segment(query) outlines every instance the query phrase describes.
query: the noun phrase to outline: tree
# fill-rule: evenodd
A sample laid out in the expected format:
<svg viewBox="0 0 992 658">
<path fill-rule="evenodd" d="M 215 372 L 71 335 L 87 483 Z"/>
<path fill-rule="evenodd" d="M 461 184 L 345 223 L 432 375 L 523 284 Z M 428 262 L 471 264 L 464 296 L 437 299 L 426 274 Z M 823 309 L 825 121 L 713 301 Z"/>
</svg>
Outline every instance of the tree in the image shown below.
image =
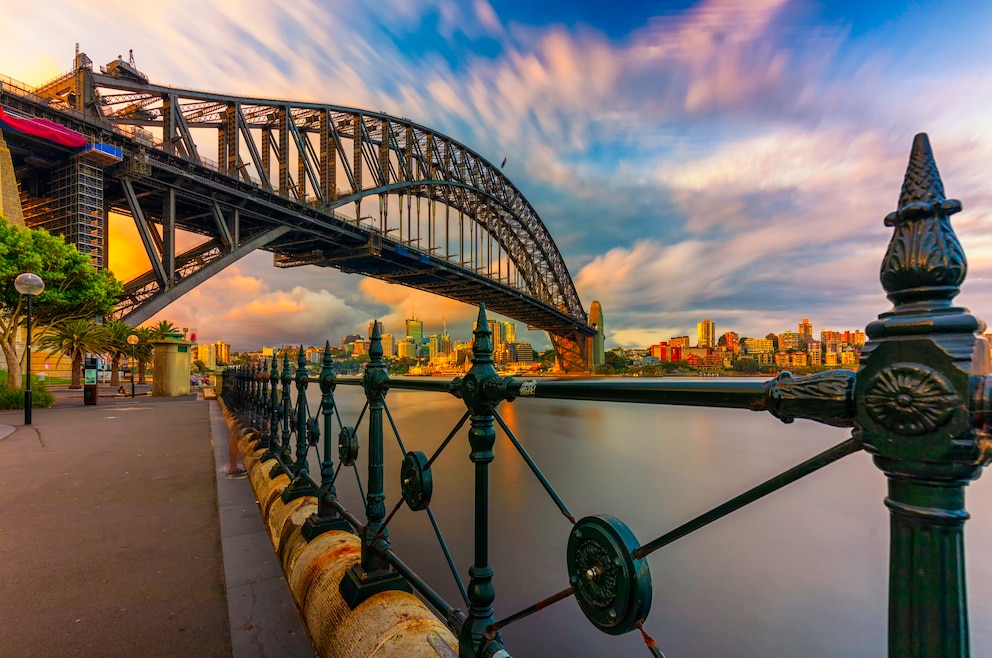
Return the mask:
<svg viewBox="0 0 992 658">
<path fill-rule="evenodd" d="M 180 331 L 178 327 L 168 320 L 162 320 L 156 325 L 154 325 L 150 328 L 154 338 L 159 339 L 167 337 L 169 335 Z"/>
<path fill-rule="evenodd" d="M 119 320 L 112 320 L 104 325 L 108 335 L 109 340 L 108 351 L 112 361 L 110 385 L 115 387 L 120 384 L 120 361 L 131 356 L 131 346 L 127 341 L 128 336 L 134 333 L 134 329 L 129 325 Z"/>
<path fill-rule="evenodd" d="M 42 348 L 57 352 L 72 359 L 71 382 L 69 388 L 80 388 L 82 358 L 85 353 L 102 353 L 107 351 L 111 341 L 109 334 L 105 328 L 89 320 L 75 319 L 58 324 L 50 328 L 48 332 L 38 343 Z"/>
<path fill-rule="evenodd" d="M 150 328 L 140 328 L 135 331 L 139 338 L 139 342 L 136 344 L 134 353 L 137 361 L 138 373 L 138 383 L 146 383 L 146 371 L 147 365 L 151 362 L 153 355 L 153 346 L 150 341 L 154 339 L 153 332 Z"/>
<path fill-rule="evenodd" d="M 734 362 L 734 370 L 740 372 L 748 374 L 757 374 L 760 370 L 760 365 L 754 358 L 745 357 Z"/>
<path fill-rule="evenodd" d="M 193 364 L 197 372 L 201 374 L 206 374 L 209 370 L 205 363 L 202 360 L 196 359 Z"/>
<path fill-rule="evenodd" d="M 30 340 L 43 335 L 54 325 L 78 319 L 90 319 L 108 314 L 123 291 L 123 287 L 108 270 L 97 270 L 92 266 L 89 256 L 80 253 L 74 245 L 67 244 L 62 237 L 54 236 L 42 229 L 31 229 L 14 225 L 0 217 L 0 346 L 7 363 L 7 388 L 12 389 L 21 387 L 20 361 L 15 348 L 15 340 L 19 327 L 26 324 L 26 302 L 12 284 L 17 275 L 24 272 L 34 272 L 43 279 L 46 289 L 33 300 L 33 335 Z"/>
<path fill-rule="evenodd" d="M 765 336 L 765 338 L 771 340 L 773 344 L 774 351 L 778 351 L 778 343 L 779 343 L 777 334 L 770 333 Z"/>
</svg>

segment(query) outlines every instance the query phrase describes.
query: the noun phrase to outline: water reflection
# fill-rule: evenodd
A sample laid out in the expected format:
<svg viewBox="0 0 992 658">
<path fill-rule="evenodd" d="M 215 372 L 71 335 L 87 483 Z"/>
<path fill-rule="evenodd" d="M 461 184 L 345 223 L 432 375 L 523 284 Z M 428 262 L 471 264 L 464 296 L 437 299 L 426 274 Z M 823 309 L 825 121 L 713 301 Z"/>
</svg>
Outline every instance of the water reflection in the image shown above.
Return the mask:
<svg viewBox="0 0 992 658">
<path fill-rule="evenodd" d="M 654 587 L 653 606 L 645 627 L 668 656 L 880 656 L 885 654 L 888 529 L 884 479 L 866 454 L 855 454 L 654 553 L 649 559 Z M 527 399 L 500 405 L 500 413 L 576 517 L 607 512 L 624 519 L 643 544 L 731 497 L 846 438 L 850 432 L 801 420 L 786 426 L 768 415 L 742 411 Z M 570 527 L 500 428 L 490 471 L 492 560 L 495 571 L 497 618 L 505 617 L 567 586 L 564 554 Z M 589 624 L 571 598 L 505 629 L 504 638 L 514 657 L 649 655 L 637 633 L 615 638 L 602 634 Z M 465 428 L 435 463 L 433 508 L 463 578 L 473 558 L 473 471 Z M 984 621 L 992 618 L 992 568 L 978 559 L 992 543 L 992 505 L 981 480 L 968 491 L 973 520 L 966 526 L 973 654 L 992 655 L 992 631 Z M 386 399 L 407 448 L 432 454 L 464 412 L 464 403 L 448 395 L 392 390 Z M 411 512 L 404 506 L 388 527 L 396 551 L 453 604 L 461 599 L 425 514 Z M 400 452 L 387 422 L 385 444 L 387 509 L 397 502 Z M 353 423 L 365 400 L 360 388 L 339 386 L 336 398 L 344 421 Z M 362 508 L 353 477 L 340 476 L 339 495 L 356 512 Z M 365 483 L 367 428 L 359 430 L 363 446 L 358 462 Z M 310 388 L 311 403 L 316 404 L 320 392 Z"/>
</svg>

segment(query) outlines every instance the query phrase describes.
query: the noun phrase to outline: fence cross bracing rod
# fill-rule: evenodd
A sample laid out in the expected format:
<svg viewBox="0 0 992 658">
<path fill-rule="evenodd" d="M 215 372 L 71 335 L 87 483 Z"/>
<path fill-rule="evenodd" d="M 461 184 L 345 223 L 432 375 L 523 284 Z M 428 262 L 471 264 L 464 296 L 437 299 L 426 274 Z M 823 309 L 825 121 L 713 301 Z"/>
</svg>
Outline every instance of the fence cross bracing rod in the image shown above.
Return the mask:
<svg viewBox="0 0 992 658">
<path fill-rule="evenodd" d="M 574 526 L 575 518 L 540 469 L 527 452 L 509 427 L 495 409 L 491 410 L 497 422 L 518 451 L 565 518 L 569 520 Z"/>
<path fill-rule="evenodd" d="M 642 559 L 660 548 L 733 512 L 846 456 L 862 450 L 861 440 L 852 437 L 822 452 L 775 476 L 703 514 L 676 528 L 635 550 L 633 556 L 638 559 Z"/>
</svg>

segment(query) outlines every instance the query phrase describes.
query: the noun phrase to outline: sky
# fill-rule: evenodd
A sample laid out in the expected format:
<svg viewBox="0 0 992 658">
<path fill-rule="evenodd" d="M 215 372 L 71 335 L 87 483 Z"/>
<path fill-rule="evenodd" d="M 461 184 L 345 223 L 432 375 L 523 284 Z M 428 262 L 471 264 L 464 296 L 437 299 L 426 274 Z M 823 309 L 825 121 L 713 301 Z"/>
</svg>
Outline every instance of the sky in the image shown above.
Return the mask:
<svg viewBox="0 0 992 658">
<path fill-rule="evenodd" d="M 745 337 L 794 330 L 803 317 L 819 329 L 857 329 L 889 309 L 877 276 L 890 234 L 882 220 L 896 205 L 914 133 L 928 132 L 948 196 L 962 200 L 965 210 L 951 219 L 969 260 L 969 276 L 957 301 L 981 317 L 992 309 L 992 192 L 986 175 L 992 160 L 992 2 L 728 0 L 605 3 L 462 0 L 305 1 L 233 0 L 218 2 L 110 0 L 8 3 L 0 27 L 0 74 L 37 85 L 70 68 L 75 43 L 99 64 L 133 48 L 137 66 L 155 83 L 247 95 L 306 100 L 384 111 L 428 126 L 469 146 L 494 164 L 508 158 L 504 172 L 531 202 L 554 237 L 586 308 L 597 299 L 604 308 L 607 346 L 642 347 L 694 331 L 704 317 Z M 459 303 L 370 279 L 317 268 L 274 269 L 269 254 L 256 251 L 155 316 L 197 329 L 200 341 L 226 340 L 237 350 L 282 343 L 333 344 L 349 332 L 365 333 L 373 315 L 384 322 L 384 331 L 401 335 L 413 311 L 425 322 L 425 333 L 440 332 L 442 316 L 454 338 L 467 338 L 477 310 Z M 124 220 L 114 220 L 110 266 L 123 279 L 148 268 L 135 257 L 136 233 Z M 547 348 L 546 334 L 520 328 L 521 339 Z"/>
</svg>

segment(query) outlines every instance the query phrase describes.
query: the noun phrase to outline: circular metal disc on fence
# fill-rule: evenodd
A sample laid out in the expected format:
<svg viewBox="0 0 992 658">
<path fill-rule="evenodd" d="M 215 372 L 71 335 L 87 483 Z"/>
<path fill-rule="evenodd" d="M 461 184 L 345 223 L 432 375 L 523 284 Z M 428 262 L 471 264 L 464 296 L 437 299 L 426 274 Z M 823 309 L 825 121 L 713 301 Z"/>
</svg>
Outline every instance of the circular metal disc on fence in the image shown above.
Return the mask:
<svg viewBox="0 0 992 658">
<path fill-rule="evenodd" d="M 342 464 L 346 466 L 352 466 L 358 457 L 359 447 L 358 439 L 354 428 L 350 427 L 343 427 L 340 432 L 338 445 L 339 459 Z"/>
<path fill-rule="evenodd" d="M 433 486 L 431 469 L 427 468 L 428 459 L 422 451 L 413 451 L 407 453 L 403 460 L 400 471 L 401 489 L 403 498 L 411 510 L 416 511 L 424 510 L 429 506 L 432 494 Z"/>
<path fill-rule="evenodd" d="M 614 635 L 620 635 L 635 629 L 638 622 L 645 620 L 650 610 L 652 592 L 650 572 L 646 560 L 633 558 L 633 553 L 640 545 L 629 528 L 617 518 L 609 515 L 583 517 L 572 527 L 567 546 L 567 567 L 569 579 L 580 607 L 588 619 L 603 632 Z"/>
</svg>

